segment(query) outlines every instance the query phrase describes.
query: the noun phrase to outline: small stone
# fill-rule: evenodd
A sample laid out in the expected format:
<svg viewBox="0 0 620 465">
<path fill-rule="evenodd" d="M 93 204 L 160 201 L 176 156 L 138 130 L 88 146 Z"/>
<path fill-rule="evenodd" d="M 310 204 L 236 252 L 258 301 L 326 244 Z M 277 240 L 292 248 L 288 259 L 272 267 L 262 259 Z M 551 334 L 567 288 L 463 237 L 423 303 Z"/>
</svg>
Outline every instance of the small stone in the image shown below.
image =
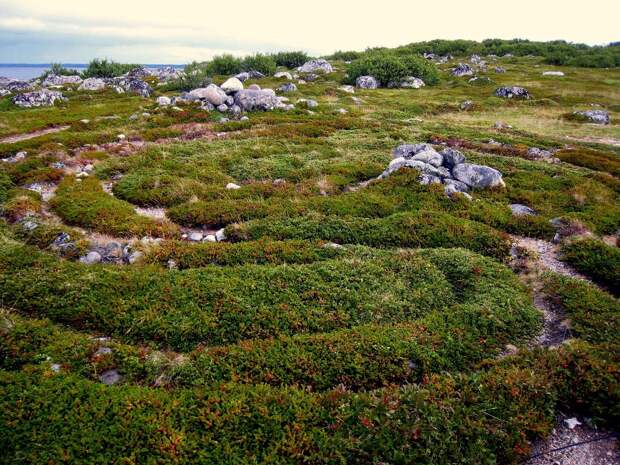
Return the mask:
<svg viewBox="0 0 620 465">
<path fill-rule="evenodd" d="M 225 229 L 226 228 L 221 228 L 223 229 L 218 230 L 215 235 L 216 239 L 218 242 L 226 240 Z"/>
<path fill-rule="evenodd" d="M 204 239 L 205 242 L 217 242 L 216 236 L 212 234 L 208 234 L 210 235 L 206 235 Z"/>
<path fill-rule="evenodd" d="M 288 80 L 292 80 L 293 78 L 290 72 L 278 72 L 274 74 L 274 78 L 279 79 L 284 78 Z"/>
<path fill-rule="evenodd" d="M 202 241 L 203 237 L 203 234 L 199 232 L 193 232 L 189 234 L 188 237 L 189 240 L 194 242 L 198 242 Z"/>
<path fill-rule="evenodd" d="M 519 204 L 511 204 L 509 206 L 514 216 L 535 216 L 536 214 L 535 210 L 525 205 Z"/>
<path fill-rule="evenodd" d="M 358 88 L 367 89 L 376 89 L 380 87 L 380 83 L 379 82 L 375 77 L 371 76 L 359 76 L 356 80 L 356 85 Z"/>
<path fill-rule="evenodd" d="M 227 111 L 228 111 L 229 107 L 225 104 L 221 104 L 216 107 L 218 111 L 223 113 Z"/>
<path fill-rule="evenodd" d="M 95 353 L 96 356 L 100 356 L 111 355 L 112 353 L 112 349 L 108 347 L 100 347 Z"/>
<path fill-rule="evenodd" d="M 242 187 L 234 183 L 231 182 L 226 185 L 226 189 L 235 190 L 239 189 Z"/>
<path fill-rule="evenodd" d="M 82 257 L 80 257 L 80 262 L 87 265 L 91 265 L 93 264 L 100 263 L 102 259 L 102 257 L 99 253 L 95 251 L 91 251 L 86 255 Z"/>
<path fill-rule="evenodd" d="M 348 93 L 353 94 L 355 93 L 355 89 L 353 86 L 349 85 L 344 85 L 338 88 L 338 89 L 342 91 Z"/>
<path fill-rule="evenodd" d="M 124 134 L 120 134 L 116 136 L 119 141 L 124 141 L 126 139 L 126 135 Z"/>
<path fill-rule="evenodd" d="M 161 96 L 157 98 L 157 101 L 158 105 L 163 106 L 167 106 L 171 104 L 171 100 L 169 97 L 165 96 Z"/>
<path fill-rule="evenodd" d="M 563 421 L 567 424 L 568 428 L 572 430 L 573 429 L 577 426 L 581 425 L 582 423 L 578 421 L 575 417 L 567 419 L 566 419 Z"/>
<path fill-rule="evenodd" d="M 112 369 L 104 372 L 99 376 L 100 381 L 104 384 L 107 385 L 112 385 L 118 383 L 122 378 L 118 371 L 116 369 Z"/>
</svg>

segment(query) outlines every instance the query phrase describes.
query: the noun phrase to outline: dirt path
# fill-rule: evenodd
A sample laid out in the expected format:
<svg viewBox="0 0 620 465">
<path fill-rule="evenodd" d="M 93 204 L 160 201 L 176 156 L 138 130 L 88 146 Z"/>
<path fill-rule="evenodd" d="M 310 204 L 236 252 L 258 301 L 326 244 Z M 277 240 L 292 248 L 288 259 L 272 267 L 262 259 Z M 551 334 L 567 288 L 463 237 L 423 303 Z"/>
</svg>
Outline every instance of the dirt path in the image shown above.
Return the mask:
<svg viewBox="0 0 620 465">
<path fill-rule="evenodd" d="M 61 126 L 43 129 L 34 131 L 27 133 L 9 136 L 4 138 L 0 139 L 0 143 L 5 143 L 10 144 L 19 142 L 27 140 L 49 134 L 56 133 L 66 130 L 66 129 L 70 128 L 70 125 Z"/>
<path fill-rule="evenodd" d="M 571 429 L 566 421 L 567 417 L 559 415 L 556 426 L 549 437 L 533 444 L 531 459 L 522 463 L 529 465 L 616 465 L 620 463 L 620 450 L 618 446 L 617 438 L 608 431 L 598 429 L 588 426 L 583 418 L 576 418 L 581 424 Z"/>
</svg>

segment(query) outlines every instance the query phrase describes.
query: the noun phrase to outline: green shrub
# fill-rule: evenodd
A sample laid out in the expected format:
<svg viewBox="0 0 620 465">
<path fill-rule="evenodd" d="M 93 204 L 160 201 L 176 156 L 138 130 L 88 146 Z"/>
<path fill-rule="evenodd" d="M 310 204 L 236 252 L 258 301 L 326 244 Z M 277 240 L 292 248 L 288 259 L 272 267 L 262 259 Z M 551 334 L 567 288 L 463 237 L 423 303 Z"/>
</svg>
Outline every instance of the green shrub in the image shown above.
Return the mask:
<svg viewBox="0 0 620 465">
<path fill-rule="evenodd" d="M 167 390 L 126 386 L 112 388 L 71 375 L 0 371 L 0 444 L 5 462 L 90 464 L 114 462 L 200 464 L 227 463 L 297 463 L 304 460 L 314 463 L 372 463 L 429 464 L 514 463 L 529 456 L 529 439 L 549 433 L 554 425 L 556 409 L 578 404 L 580 412 L 614 425 L 620 419 L 618 382 L 619 366 L 613 350 L 583 345 L 570 345 L 551 351 L 526 352 L 503 362 L 494 362 L 487 370 L 465 375 L 433 375 L 424 384 L 359 393 L 336 390 L 319 395 L 292 388 L 271 388 L 263 385 L 249 386 L 222 385 L 210 390 Z"/>
<path fill-rule="evenodd" d="M 341 50 L 334 52 L 333 54 L 329 56 L 329 59 L 334 60 L 351 61 L 355 60 L 359 58 L 363 55 L 363 52 L 353 51 L 339 51 Z"/>
<path fill-rule="evenodd" d="M 352 62 L 347 69 L 348 78 L 349 82 L 354 83 L 356 79 L 360 76 L 368 75 L 373 76 L 379 81 L 382 86 L 387 86 L 392 83 L 396 84 L 400 83 L 403 79 L 409 76 L 414 76 L 420 78 L 427 84 L 432 85 L 437 83 L 439 79 L 439 74 L 435 65 L 431 62 L 421 57 L 413 55 L 398 55 L 386 52 L 374 52 L 364 54 L 362 57 Z"/>
<path fill-rule="evenodd" d="M 581 166 L 598 171 L 605 171 L 617 177 L 620 177 L 620 156 L 612 152 L 607 152 L 585 148 L 571 148 L 557 151 L 554 155 L 563 161 L 577 166 Z"/>
<path fill-rule="evenodd" d="M 258 53 L 258 54 L 247 56 L 242 60 L 242 69 L 245 71 L 257 71 L 267 76 L 273 75 L 276 70 L 276 62 L 272 56 Z"/>
<path fill-rule="evenodd" d="M 567 262 L 579 271 L 589 277 L 595 282 L 607 287 L 611 293 L 620 297 L 620 248 L 608 245 L 600 240 L 586 238 L 574 240 L 563 244 L 561 252 L 562 256 L 562 260 Z"/>
<path fill-rule="evenodd" d="M 42 73 L 40 77 L 38 77 L 42 80 L 44 80 L 50 75 L 65 76 L 69 76 L 78 74 L 76 70 L 63 67 L 61 63 L 51 63 L 50 68 Z"/>
<path fill-rule="evenodd" d="M 553 303 L 565 311 L 570 320 L 570 328 L 575 336 L 592 343 L 617 343 L 618 335 L 620 328 L 620 301 L 594 285 L 581 280 L 550 273 L 544 276 L 544 282 L 543 292 Z"/>
<path fill-rule="evenodd" d="M 205 69 L 210 76 L 217 75 L 227 75 L 236 74 L 243 71 L 243 60 L 230 54 L 223 54 L 212 58 L 207 64 Z"/>
<path fill-rule="evenodd" d="M 282 51 L 271 55 L 277 66 L 282 66 L 286 67 L 290 69 L 296 68 L 302 65 L 310 59 L 310 58 L 305 52 L 301 51 Z"/>
<path fill-rule="evenodd" d="M 303 218 L 257 220 L 227 227 L 226 234 L 232 241 L 255 240 L 265 236 L 277 240 L 296 239 L 333 241 L 342 244 L 360 244 L 376 247 L 461 247 L 501 259 L 506 258 L 510 254 L 511 241 L 508 236 L 482 224 L 458 218 L 445 213 L 421 211 L 413 213 L 402 213 L 378 219 L 326 216 L 310 214 Z"/>
<path fill-rule="evenodd" d="M 136 64 L 125 64 L 119 63 L 105 59 L 92 59 L 89 63 L 86 69 L 82 73 L 82 77 L 87 78 L 95 77 L 100 78 L 110 78 L 120 76 L 140 66 Z"/>
<path fill-rule="evenodd" d="M 50 204 L 57 214 L 68 224 L 89 228 L 102 233 L 126 237 L 136 235 L 140 236 L 149 235 L 160 237 L 171 236 L 178 232 L 176 226 L 167 222 L 159 222 L 137 214 L 132 205 L 116 198 L 104 192 L 99 180 L 93 177 L 86 178 L 79 180 L 67 175 L 59 185 L 55 196 L 51 199 Z"/>
<path fill-rule="evenodd" d="M 179 241 L 164 241 L 159 246 L 148 249 L 143 261 L 147 263 L 159 264 L 165 266 L 170 260 L 174 261 L 179 269 L 196 268 L 211 265 L 230 266 L 246 264 L 261 264 L 310 263 L 337 257 L 342 254 L 340 250 L 330 247 L 326 247 L 324 243 L 297 240 L 287 241 L 281 241 L 259 240 L 239 243 L 207 243 L 195 244 Z"/>
<path fill-rule="evenodd" d="M 193 62 L 185 66 L 183 74 L 179 78 L 167 83 L 163 86 L 163 90 L 170 91 L 190 91 L 197 88 L 205 87 L 212 82 L 208 76 L 207 63 L 201 63 L 194 61 Z"/>
<path fill-rule="evenodd" d="M 0 171 L 0 205 L 7 200 L 9 195 L 9 191 L 15 186 L 9 175 L 3 171 Z"/>
</svg>

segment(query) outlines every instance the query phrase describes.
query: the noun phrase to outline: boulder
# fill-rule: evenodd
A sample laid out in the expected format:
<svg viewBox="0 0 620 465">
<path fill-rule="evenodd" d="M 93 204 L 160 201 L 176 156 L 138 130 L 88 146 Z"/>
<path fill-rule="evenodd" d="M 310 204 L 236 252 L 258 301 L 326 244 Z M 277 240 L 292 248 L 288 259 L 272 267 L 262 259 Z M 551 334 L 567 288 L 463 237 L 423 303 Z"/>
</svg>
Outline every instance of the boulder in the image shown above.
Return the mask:
<svg viewBox="0 0 620 465">
<path fill-rule="evenodd" d="M 432 148 L 430 148 L 417 153 L 409 159 L 421 161 L 427 164 L 429 164 L 435 167 L 440 167 L 443 163 L 443 156 L 437 152 Z"/>
<path fill-rule="evenodd" d="M 224 104 L 228 96 L 224 91 L 214 84 L 210 84 L 205 88 L 201 88 L 195 89 L 189 92 L 188 97 L 193 100 L 205 100 L 211 104 L 217 106 Z"/>
<path fill-rule="evenodd" d="M 52 106 L 57 102 L 61 102 L 66 101 L 66 99 L 61 92 L 46 90 L 48 89 L 42 89 L 42 90 L 24 93 L 15 95 L 12 99 L 12 102 L 16 105 L 25 108 L 48 106 Z"/>
<path fill-rule="evenodd" d="M 495 67 L 494 70 L 496 73 L 504 73 L 507 71 L 504 68 L 500 67 Z"/>
<path fill-rule="evenodd" d="M 67 76 L 61 75 L 49 74 L 41 84 L 42 87 L 57 86 L 62 86 L 68 84 L 79 84 L 82 82 L 82 78 L 77 75 L 73 75 Z"/>
<path fill-rule="evenodd" d="M 291 83 L 286 83 L 282 85 L 277 89 L 277 90 L 281 92 L 293 92 L 297 91 L 297 87 L 295 84 Z"/>
<path fill-rule="evenodd" d="M 136 78 L 129 76 L 131 77 L 122 78 L 117 81 L 117 83 L 124 91 L 140 95 L 143 97 L 148 97 L 152 94 L 153 90 L 148 83 L 145 82 L 138 78 Z"/>
<path fill-rule="evenodd" d="M 99 78 L 86 78 L 81 84 L 78 88 L 78 90 L 95 91 L 101 90 L 105 88 L 106 84 L 104 80 Z"/>
<path fill-rule="evenodd" d="M 274 78 L 280 79 L 284 78 L 288 80 L 292 80 L 293 78 L 290 72 L 278 72 L 274 74 Z"/>
<path fill-rule="evenodd" d="M 400 145 L 393 149 L 392 154 L 393 158 L 400 158 L 398 157 L 410 158 L 419 153 L 423 151 L 430 150 L 434 150 L 433 145 L 426 143 L 420 143 L 418 144 L 404 144 Z"/>
<path fill-rule="evenodd" d="M 505 186 L 501 173 L 494 169 L 486 166 L 467 163 L 462 163 L 455 166 L 452 170 L 452 174 L 455 179 L 462 182 L 471 188 L 478 189 L 485 188 L 489 188 L 501 186 Z"/>
<path fill-rule="evenodd" d="M 314 59 L 305 63 L 296 70 L 301 73 L 312 73 L 314 74 L 329 73 L 333 72 L 333 68 L 327 60 L 323 59 Z"/>
<path fill-rule="evenodd" d="M 457 66 L 452 69 L 451 74 L 454 76 L 459 77 L 464 76 L 473 75 L 473 70 L 468 64 L 460 63 Z"/>
<path fill-rule="evenodd" d="M 443 166 L 451 170 L 457 165 L 461 164 L 465 162 L 465 156 L 459 151 L 455 149 L 450 148 L 446 148 L 440 152 L 443 158 Z"/>
<path fill-rule="evenodd" d="M 469 187 L 464 183 L 460 181 L 453 179 L 449 178 L 445 178 L 443 181 L 444 185 L 449 186 L 450 186 L 455 190 L 453 191 L 463 192 L 467 192 L 469 191 Z"/>
<path fill-rule="evenodd" d="M 237 79 L 242 82 L 244 82 L 249 79 L 250 79 L 250 76 L 248 72 L 241 72 L 234 76 Z"/>
<path fill-rule="evenodd" d="M 603 110 L 589 110 L 585 111 L 578 111 L 574 113 L 577 117 L 586 121 L 596 124 L 600 124 L 605 125 L 610 124 L 610 116 L 608 112 Z"/>
<path fill-rule="evenodd" d="M 167 66 L 159 68 L 148 70 L 152 76 L 156 76 L 160 82 L 165 82 L 177 79 L 184 75 L 183 71 L 182 71 L 171 66 Z"/>
<path fill-rule="evenodd" d="M 234 99 L 236 104 L 244 111 L 252 111 L 259 110 L 263 111 L 272 110 L 280 103 L 274 93 L 267 90 L 255 90 L 245 89 L 236 93 Z"/>
<path fill-rule="evenodd" d="M 401 81 L 397 83 L 392 82 L 388 84 L 388 88 L 405 88 L 418 89 L 426 85 L 423 80 L 416 77 L 411 76 L 405 78 Z"/>
<path fill-rule="evenodd" d="M 91 251 L 86 255 L 80 258 L 80 262 L 88 265 L 95 264 L 101 262 L 102 258 L 101 254 L 95 251 Z"/>
<path fill-rule="evenodd" d="M 380 85 L 376 78 L 372 76 L 359 76 L 356 80 L 356 85 L 358 88 L 369 89 L 376 89 L 381 86 Z"/>
<path fill-rule="evenodd" d="M 221 89 L 228 94 L 230 94 L 240 91 L 238 90 L 243 90 L 244 87 L 242 82 L 238 79 L 235 77 L 231 77 L 233 78 L 230 78 L 226 81 L 220 86 Z"/>
<path fill-rule="evenodd" d="M 355 93 L 355 89 L 353 86 L 349 85 L 344 85 L 338 88 L 340 90 L 347 93 L 353 94 Z"/>
<path fill-rule="evenodd" d="M 531 208 L 525 205 L 521 204 L 512 204 L 508 206 L 511 210 L 514 216 L 532 216 L 536 215 L 536 211 Z"/>
<path fill-rule="evenodd" d="M 158 105 L 163 106 L 168 106 L 171 104 L 171 100 L 169 97 L 165 96 L 161 96 L 157 98 L 157 101 Z"/>
<path fill-rule="evenodd" d="M 529 99 L 530 95 L 528 90 L 522 87 L 514 86 L 510 87 L 501 87 L 497 89 L 494 94 L 499 97 L 504 98 Z"/>
</svg>

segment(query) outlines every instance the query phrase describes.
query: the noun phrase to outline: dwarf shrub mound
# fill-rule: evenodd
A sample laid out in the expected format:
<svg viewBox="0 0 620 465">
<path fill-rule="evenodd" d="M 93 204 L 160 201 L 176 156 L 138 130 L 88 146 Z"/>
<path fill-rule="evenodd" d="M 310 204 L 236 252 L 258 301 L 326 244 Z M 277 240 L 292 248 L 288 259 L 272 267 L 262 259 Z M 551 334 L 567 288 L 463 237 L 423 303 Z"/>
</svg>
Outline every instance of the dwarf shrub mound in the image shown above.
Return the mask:
<svg viewBox="0 0 620 465">
<path fill-rule="evenodd" d="M 439 80 L 439 74 L 436 65 L 420 56 L 412 55 L 398 55 L 386 52 L 368 52 L 361 57 L 350 64 L 347 69 L 348 81 L 353 84 L 358 77 L 368 75 L 373 76 L 380 82 L 382 86 L 386 86 L 391 83 L 399 83 L 405 78 L 409 76 L 414 76 L 423 80 L 426 84 L 431 85 L 436 84 Z"/>
<path fill-rule="evenodd" d="M 601 240 L 584 238 L 564 243 L 561 250 L 562 256 L 562 260 L 567 262 L 597 283 L 607 287 L 612 294 L 620 297 L 620 248 L 608 245 Z"/>
<path fill-rule="evenodd" d="M 89 267 L 76 263 L 66 262 L 28 247 L 9 244 L 2 245 L 2 297 L 5 304 L 34 315 L 47 316 L 55 321 L 70 324 L 78 328 L 97 330 L 132 341 L 155 341 L 176 349 L 190 349 L 199 343 L 214 345 L 231 343 L 248 338 L 263 338 L 292 334 L 325 332 L 372 322 L 395 323 L 414 319 L 427 312 L 451 303 L 453 299 L 451 288 L 441 273 L 431 264 L 417 257 L 406 257 L 386 263 L 387 258 L 328 260 L 307 265 L 248 265 L 236 267 L 209 267 L 175 272 L 152 268 Z M 16 278 L 15 269 L 28 270 Z M 89 280 L 81 279 L 88 269 Z"/>
<path fill-rule="evenodd" d="M 430 376 L 425 384 L 398 388 L 386 388 L 367 393 L 352 393 L 341 390 L 312 394 L 295 389 L 262 386 L 223 385 L 213 390 L 166 390 L 125 386 L 111 388 L 71 375 L 42 376 L 36 373 L 0 372 L 0 445 L 8 464 L 23 459 L 31 463 L 70 461 L 74 463 L 112 462 L 122 460 L 140 463 L 299 463 L 300 457 L 311 458 L 314 463 L 373 463 L 378 460 L 390 463 L 510 463 L 529 453 L 528 438 L 551 430 L 555 419 L 552 413 L 558 406 L 579 405 L 580 411 L 612 424 L 620 419 L 619 400 L 617 385 L 618 361 L 609 350 L 575 343 L 553 351 L 526 352 L 509 360 L 492 364 L 487 371 L 470 374 Z"/>
<path fill-rule="evenodd" d="M 120 76 L 136 68 L 141 66 L 137 64 L 126 64 L 120 63 L 106 59 L 92 59 L 89 63 L 86 69 L 82 73 L 82 77 L 87 78 L 111 78 Z"/>
<path fill-rule="evenodd" d="M 309 263 L 334 258 L 345 254 L 343 250 L 328 246 L 323 242 L 297 240 L 285 241 L 273 241 L 266 239 L 255 241 L 232 243 L 222 242 L 193 244 L 180 241 L 165 241 L 156 247 L 148 248 L 143 262 L 155 264 L 166 265 L 171 259 L 175 262 L 178 269 L 196 268 L 211 265 L 233 266 L 251 263 L 256 264 L 262 264 Z"/>
<path fill-rule="evenodd" d="M 589 168 L 593 170 L 607 172 L 617 177 L 620 177 L 620 156 L 614 153 L 591 149 L 583 148 L 558 150 L 554 155 L 563 161 L 577 166 L 581 166 Z"/>
<path fill-rule="evenodd" d="M 547 274 L 544 280 L 544 291 L 548 298 L 566 312 L 571 322 L 570 327 L 575 336 L 593 343 L 617 343 L 617 336 L 620 329 L 620 300 L 605 292 L 594 285 L 583 281 L 555 274 Z"/>
<path fill-rule="evenodd" d="M 165 237 L 178 233 L 175 225 L 165 222 L 159 222 L 137 214 L 132 205 L 107 194 L 103 189 L 99 180 L 92 177 L 85 178 L 80 180 L 68 175 L 59 185 L 55 195 L 50 203 L 55 212 L 68 224 L 85 227 L 102 233 L 125 237 L 150 235 L 158 237 Z"/>
<path fill-rule="evenodd" d="M 510 254 L 511 241 L 507 235 L 482 224 L 458 218 L 443 212 L 433 212 L 421 211 L 412 213 L 402 213 L 378 219 L 314 215 L 304 217 L 276 220 L 257 220 L 227 227 L 226 234 L 233 241 L 254 240 L 264 237 L 279 240 L 293 239 L 320 240 L 331 241 L 342 244 L 360 244 L 375 247 L 461 247 L 501 259 L 506 258 Z"/>
<path fill-rule="evenodd" d="M 310 59 L 306 52 L 300 51 L 281 51 L 271 55 L 277 66 L 283 66 L 292 69 L 301 66 Z"/>
</svg>

